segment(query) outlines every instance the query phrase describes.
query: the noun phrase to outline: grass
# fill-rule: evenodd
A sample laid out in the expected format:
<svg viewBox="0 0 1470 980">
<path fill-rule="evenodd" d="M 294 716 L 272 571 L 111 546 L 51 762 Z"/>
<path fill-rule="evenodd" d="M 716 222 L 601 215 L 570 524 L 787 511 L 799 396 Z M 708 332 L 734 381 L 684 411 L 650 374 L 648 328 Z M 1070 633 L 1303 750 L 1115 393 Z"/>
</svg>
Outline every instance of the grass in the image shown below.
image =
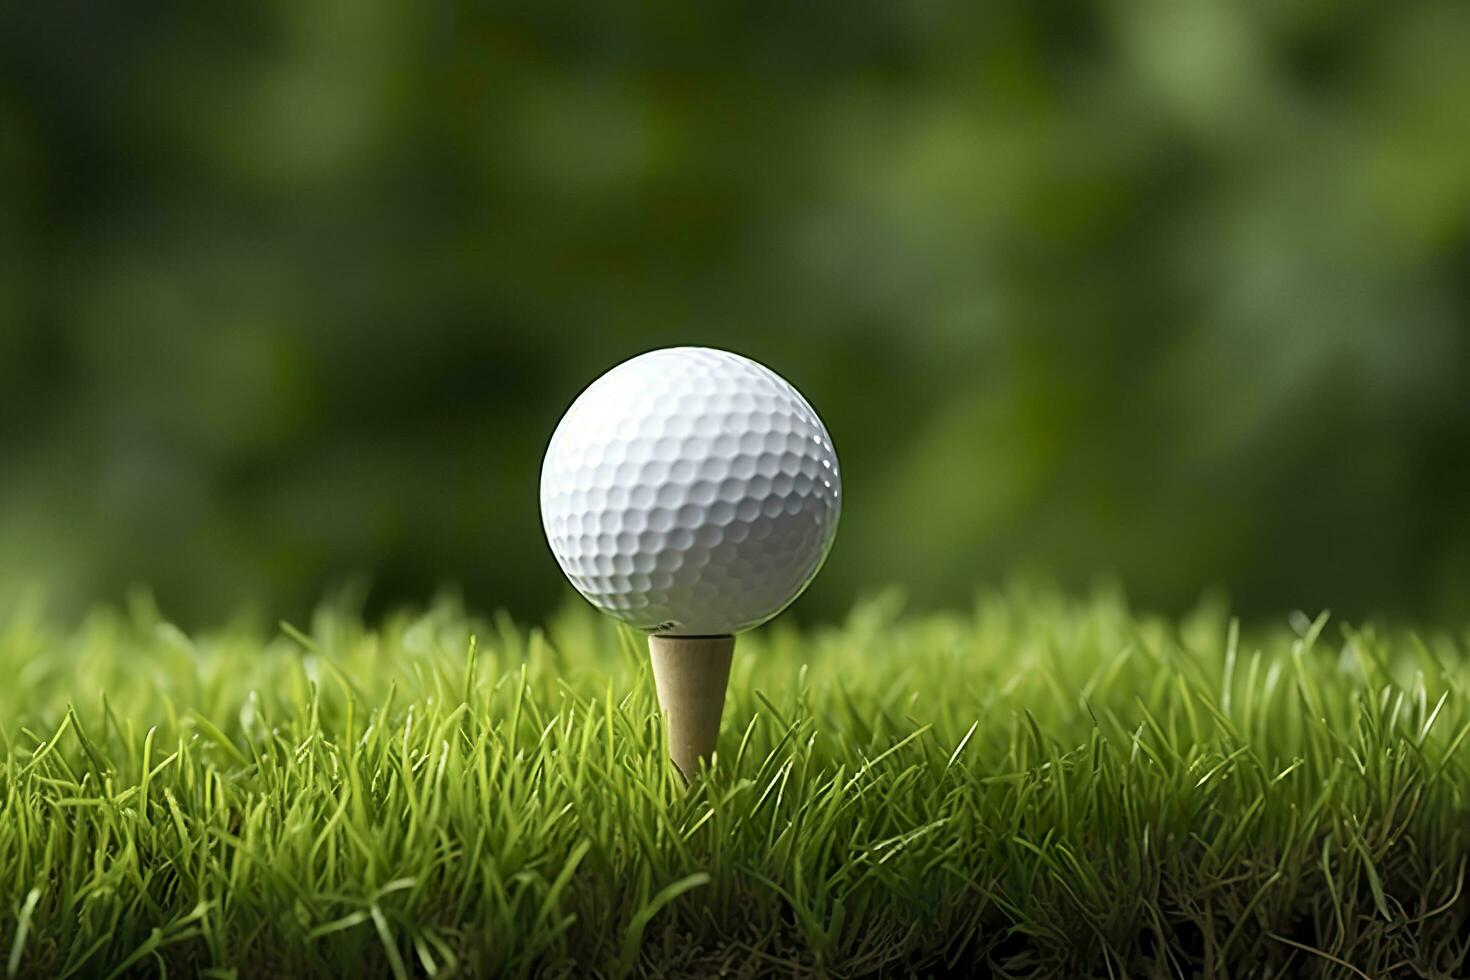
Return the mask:
<svg viewBox="0 0 1470 980">
<path fill-rule="evenodd" d="M 209 975 L 890 976 L 1460 976 L 1470 972 L 1470 901 L 1463 889 L 1470 844 L 1470 670 L 1464 643 L 1295 618 L 1279 628 L 1242 632 L 1213 606 L 1175 623 L 1135 614 L 1115 595 L 1080 601 L 1022 592 L 985 597 L 967 614 L 903 618 L 887 600 L 862 605 L 842 627 L 800 633 L 779 623 L 739 642 L 718 763 L 689 791 L 659 751 L 660 728 L 640 641 L 579 608 L 536 630 L 469 618 L 451 602 L 369 626 L 329 606 L 299 630 L 236 628 L 187 637 L 142 601 L 63 630 L 23 603 L 0 618 L 0 957 L 9 976 Z"/>
</svg>

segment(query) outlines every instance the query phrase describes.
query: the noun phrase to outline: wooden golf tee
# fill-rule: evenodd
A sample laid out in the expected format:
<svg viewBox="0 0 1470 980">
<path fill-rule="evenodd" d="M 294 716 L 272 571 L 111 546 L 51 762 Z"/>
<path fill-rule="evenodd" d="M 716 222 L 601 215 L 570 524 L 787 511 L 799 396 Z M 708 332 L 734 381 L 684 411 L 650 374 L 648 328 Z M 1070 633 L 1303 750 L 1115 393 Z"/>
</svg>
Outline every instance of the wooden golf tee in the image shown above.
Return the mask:
<svg viewBox="0 0 1470 980">
<path fill-rule="evenodd" d="M 731 635 L 691 637 L 649 635 L 649 645 L 658 700 L 666 721 L 670 756 L 687 781 L 692 781 L 699 771 L 700 760 L 709 758 L 715 750 L 725 696 L 735 638 Z"/>
</svg>

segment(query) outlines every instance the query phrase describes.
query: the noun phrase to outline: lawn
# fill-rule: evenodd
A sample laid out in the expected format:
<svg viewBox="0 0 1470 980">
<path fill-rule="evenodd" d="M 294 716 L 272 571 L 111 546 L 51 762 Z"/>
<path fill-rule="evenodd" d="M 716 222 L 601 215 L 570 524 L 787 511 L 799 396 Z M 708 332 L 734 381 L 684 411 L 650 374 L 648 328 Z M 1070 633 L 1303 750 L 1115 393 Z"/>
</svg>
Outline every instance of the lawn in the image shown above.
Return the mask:
<svg viewBox="0 0 1470 980">
<path fill-rule="evenodd" d="M 739 641 L 718 760 L 690 789 L 665 759 L 642 640 L 577 607 L 537 629 L 467 615 L 453 601 L 369 624 L 329 603 L 310 623 L 183 634 L 143 600 L 64 625 L 22 602 L 0 617 L 0 955 L 8 975 L 406 976 L 410 975 L 679 976 L 1464 976 L 1470 969 L 1470 900 L 1462 890 L 1470 851 L 1470 664 L 1463 639 L 1345 625 L 1323 616 L 1242 630 L 1213 605 L 1176 622 L 1138 614 L 1111 592 L 1078 600 L 1017 589 L 948 615 L 906 616 L 887 598 L 862 604 L 843 625 L 803 632 L 780 622 Z"/>
</svg>

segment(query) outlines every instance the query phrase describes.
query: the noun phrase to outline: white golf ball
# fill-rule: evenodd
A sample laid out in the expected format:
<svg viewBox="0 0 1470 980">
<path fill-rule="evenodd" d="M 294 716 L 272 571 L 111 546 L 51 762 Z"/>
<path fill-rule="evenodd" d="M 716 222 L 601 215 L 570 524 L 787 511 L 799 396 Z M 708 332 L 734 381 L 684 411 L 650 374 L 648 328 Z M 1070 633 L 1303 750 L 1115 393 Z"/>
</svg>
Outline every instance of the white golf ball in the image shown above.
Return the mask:
<svg viewBox="0 0 1470 980">
<path fill-rule="evenodd" d="M 640 629 L 667 635 L 697 636 L 734 634 L 773 618 L 803 591 L 821 567 L 834 538 L 841 507 L 840 475 L 832 440 L 814 410 L 793 386 L 764 366 L 736 354 L 706 348 L 684 347 L 653 351 L 633 358 L 608 371 L 578 397 L 553 433 L 541 474 L 540 497 L 543 525 L 556 560 L 578 591 L 597 608 Z"/>
</svg>

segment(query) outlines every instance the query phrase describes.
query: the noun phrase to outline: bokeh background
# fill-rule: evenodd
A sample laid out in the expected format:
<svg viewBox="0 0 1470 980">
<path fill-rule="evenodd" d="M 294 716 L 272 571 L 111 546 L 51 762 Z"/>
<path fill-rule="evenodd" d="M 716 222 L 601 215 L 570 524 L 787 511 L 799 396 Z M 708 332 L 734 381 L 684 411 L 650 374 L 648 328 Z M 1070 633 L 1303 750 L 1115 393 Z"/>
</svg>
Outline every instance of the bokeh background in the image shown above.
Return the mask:
<svg viewBox="0 0 1470 980">
<path fill-rule="evenodd" d="M 414 601 L 456 582 L 471 605 L 536 617 L 568 596 L 539 531 L 535 488 L 541 452 L 561 412 L 592 377 L 636 351 L 683 342 L 733 348 L 770 364 L 804 390 L 828 421 L 842 457 L 848 497 L 836 550 L 799 616 L 838 616 L 863 592 L 898 583 L 917 605 L 954 605 L 1019 569 L 1076 588 L 1113 574 L 1139 603 L 1172 610 L 1219 586 L 1245 614 L 1329 607 L 1340 613 L 1470 618 L 1470 5 L 1342 3 L 932 4 L 540 4 L 518 13 L 436 3 L 113 4 L 57 0 L 0 12 L 0 591 L 45 583 L 53 604 L 75 609 L 146 582 L 174 617 L 205 623 L 245 604 L 294 617 L 347 575 L 369 575 L 373 606 Z"/>
</svg>

